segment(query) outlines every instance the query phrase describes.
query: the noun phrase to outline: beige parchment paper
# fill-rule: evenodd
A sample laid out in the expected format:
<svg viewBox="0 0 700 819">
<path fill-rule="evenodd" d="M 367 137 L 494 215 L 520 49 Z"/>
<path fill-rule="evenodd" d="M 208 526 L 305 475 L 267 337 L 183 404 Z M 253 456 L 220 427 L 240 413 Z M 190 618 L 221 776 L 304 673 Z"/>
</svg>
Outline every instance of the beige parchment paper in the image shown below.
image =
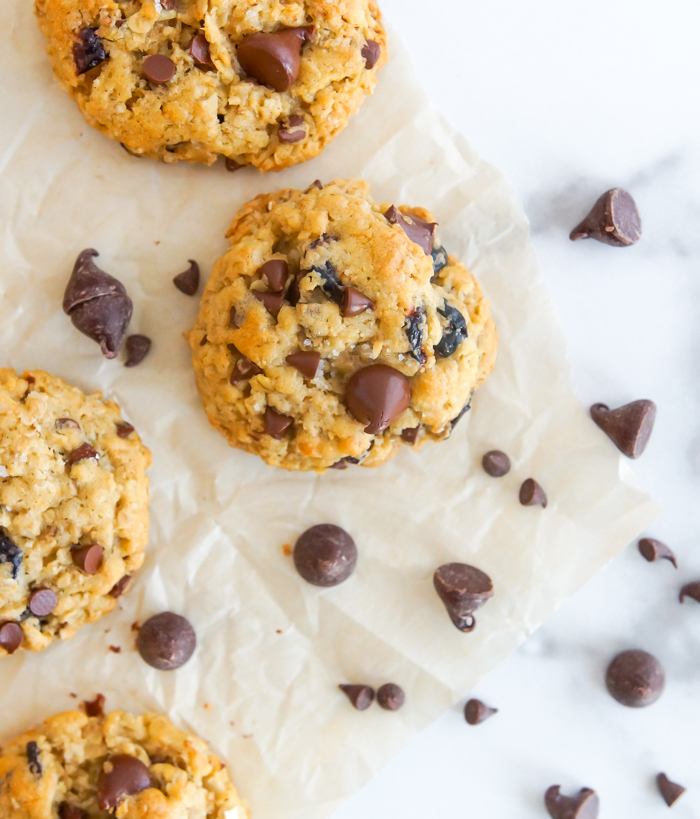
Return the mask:
<svg viewBox="0 0 700 819">
<path fill-rule="evenodd" d="M 632 484 L 631 474 L 608 439 L 593 425 L 571 389 L 564 342 L 534 257 L 524 213 L 501 174 L 482 160 L 430 105 L 395 35 L 392 62 L 382 73 L 378 89 L 341 137 L 319 159 L 275 175 L 164 165 L 133 157 L 88 127 L 54 81 L 27 0 L 4 0 L 0 148 L 0 362 L 18 369 L 42 368 L 117 400 L 153 452 L 151 541 L 146 564 L 114 614 L 39 655 L 18 655 L 0 662 L 0 739 L 14 735 L 82 698 L 103 692 L 109 708 L 156 709 L 210 741 L 229 766 L 256 819 L 323 819 L 520 643 L 654 518 L 659 508 Z M 437 215 L 442 242 L 478 275 L 492 304 L 501 339 L 496 370 L 449 442 L 415 454 L 408 450 L 377 471 L 356 468 L 321 476 L 273 471 L 251 456 L 229 449 L 207 422 L 199 402 L 182 333 L 193 321 L 198 303 L 175 290 L 171 278 L 196 258 L 206 276 L 215 258 L 226 250 L 225 231 L 236 209 L 260 191 L 354 176 L 367 178 L 378 201 L 424 205 Z M 86 246 L 100 250 L 99 264 L 124 282 L 136 305 L 131 330 L 154 338 L 152 354 L 136 369 L 102 359 L 96 345 L 78 333 L 61 310 L 61 295 L 76 256 Z M 281 549 L 306 527 L 319 522 L 336 522 L 354 535 L 360 554 L 356 575 L 337 589 L 319 590 L 302 582 Z M 164 608 L 185 614 L 196 627 L 200 647 L 190 664 L 175 673 L 154 672 L 134 653 L 132 623 Z M 470 636 L 453 628 L 431 585 L 435 567 L 454 560 L 475 564 L 492 576 L 496 591 Z M 355 712 L 335 686 L 341 682 L 382 683 L 396 681 L 407 691 L 407 705 L 399 713 Z M 522 508 L 516 499 L 521 480 L 534 475 L 550 495 L 548 509 Z M 487 477 L 478 466 L 482 453 L 501 448 L 513 458 L 513 471 L 501 481 Z"/>
</svg>

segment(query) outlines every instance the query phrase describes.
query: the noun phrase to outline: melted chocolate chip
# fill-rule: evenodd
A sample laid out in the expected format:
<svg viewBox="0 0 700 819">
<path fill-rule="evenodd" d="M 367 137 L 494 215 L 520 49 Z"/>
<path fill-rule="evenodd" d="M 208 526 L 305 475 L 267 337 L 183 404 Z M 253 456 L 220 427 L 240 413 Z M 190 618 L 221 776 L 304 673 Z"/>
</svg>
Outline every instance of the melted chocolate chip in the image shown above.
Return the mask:
<svg viewBox="0 0 700 819">
<path fill-rule="evenodd" d="M 678 568 L 676 557 L 672 550 L 665 544 L 657 540 L 649 538 L 644 538 L 639 541 L 638 546 L 640 552 L 645 559 L 649 562 L 653 562 L 659 559 L 665 559 L 672 563 L 675 568 Z"/>
<path fill-rule="evenodd" d="M 439 245 L 434 245 L 431 253 L 433 264 L 434 276 L 438 274 L 441 270 L 449 264 L 448 255 L 443 246 Z"/>
<path fill-rule="evenodd" d="M 79 567 L 85 574 L 93 575 L 98 572 L 102 565 L 104 554 L 104 548 L 98 544 L 92 544 L 81 547 L 74 547 L 71 551 L 71 557 L 75 565 Z"/>
<path fill-rule="evenodd" d="M 118 437 L 123 439 L 128 437 L 132 433 L 136 430 L 134 428 L 130 423 L 121 422 L 116 424 L 116 430 Z"/>
<path fill-rule="evenodd" d="M 635 202 L 630 193 L 621 188 L 614 188 L 603 194 L 597 201 L 588 215 L 571 233 L 570 239 L 574 241 L 582 239 L 591 238 L 609 245 L 620 247 L 634 245 L 641 237 L 642 229 L 641 218 Z"/>
<path fill-rule="evenodd" d="M 476 621 L 472 614 L 484 605 L 493 595 L 493 584 L 490 578 L 484 572 L 470 565 L 459 563 L 451 563 L 440 566 L 435 572 L 433 578 L 435 588 L 447 611 L 453 623 L 460 631 L 470 632 L 476 627 Z"/>
<path fill-rule="evenodd" d="M 368 434 L 375 435 L 384 431 L 411 403 L 411 387 L 406 377 L 399 371 L 387 365 L 377 364 L 359 370 L 350 378 L 345 391 L 345 402 L 351 414 L 361 423 L 367 425 L 364 431 Z"/>
<path fill-rule="evenodd" d="M 313 351 L 301 351 L 288 355 L 286 358 L 287 363 L 294 367 L 306 378 L 311 380 L 319 374 L 321 370 L 321 357 L 320 353 Z"/>
<path fill-rule="evenodd" d="M 142 659 L 151 666 L 159 670 L 166 671 L 174 670 L 184 665 L 191 657 L 194 652 L 197 643 L 194 629 L 187 619 L 171 612 L 163 612 L 148 619 L 140 628 L 136 643 L 137 649 Z"/>
<path fill-rule="evenodd" d="M 293 144 L 301 141 L 306 138 L 307 133 L 303 117 L 296 115 L 290 117 L 278 131 L 278 137 L 281 142 L 289 144 Z"/>
<path fill-rule="evenodd" d="M 271 33 L 256 33 L 246 36 L 238 46 L 237 54 L 239 62 L 244 72 L 262 84 L 280 92 L 288 91 L 298 77 L 301 63 L 300 57 L 302 45 L 313 37 L 313 27 L 301 27 L 284 29 Z"/>
<path fill-rule="evenodd" d="M 38 617 L 44 617 L 53 612 L 59 602 L 56 595 L 51 589 L 40 589 L 33 592 L 30 597 L 28 606 L 32 614 Z"/>
<path fill-rule="evenodd" d="M 122 596 L 129 584 L 132 579 L 130 575 L 124 575 L 113 587 L 110 591 L 109 595 L 114 598 L 118 598 Z"/>
<path fill-rule="evenodd" d="M 230 381 L 231 384 L 235 384 L 241 381 L 248 380 L 254 376 L 262 373 L 264 371 L 245 356 L 241 356 L 234 365 Z"/>
<path fill-rule="evenodd" d="M 548 502 L 546 494 L 540 485 L 533 478 L 528 478 L 523 483 L 520 489 L 519 498 L 520 503 L 524 506 L 532 506 L 539 505 L 546 509 Z"/>
<path fill-rule="evenodd" d="M 99 459 L 99 453 L 89 443 L 83 443 L 83 444 L 71 452 L 66 459 L 67 466 L 70 467 L 81 460 L 90 459 Z"/>
<path fill-rule="evenodd" d="M 244 167 L 244 165 L 239 163 L 230 157 L 225 157 L 225 167 L 227 171 L 232 173 L 237 171 Z"/>
<path fill-rule="evenodd" d="M 361 54 L 365 61 L 365 65 L 368 70 L 371 70 L 375 66 L 379 59 L 381 52 L 380 45 L 374 41 L 368 40 L 363 47 L 361 51 Z"/>
<path fill-rule="evenodd" d="M 686 596 L 700 603 L 700 581 L 694 581 L 683 586 L 680 592 L 679 599 L 681 604 L 684 603 Z"/>
<path fill-rule="evenodd" d="M 552 819 L 597 819 L 599 811 L 599 800 L 597 794 L 591 788 L 583 788 L 574 797 L 568 797 L 560 793 L 561 787 L 557 785 L 549 788 L 545 794 L 545 805 L 549 814 Z"/>
<path fill-rule="evenodd" d="M 410 240 L 417 244 L 422 248 L 426 255 L 431 255 L 434 241 L 434 237 L 437 223 L 429 223 L 419 217 L 412 215 L 405 215 L 393 205 L 384 214 L 385 218 L 392 224 L 398 224 L 403 230 Z"/>
<path fill-rule="evenodd" d="M 686 788 L 679 784 L 672 782 L 665 773 L 659 773 L 656 778 L 656 783 L 660 794 L 668 806 L 672 807 L 679 798 L 686 792 Z"/>
<path fill-rule="evenodd" d="M 126 355 L 125 366 L 130 368 L 138 365 L 143 361 L 150 351 L 152 344 L 151 339 L 144 335 L 136 334 L 127 337 L 125 345 Z"/>
<path fill-rule="evenodd" d="M 351 536 L 342 528 L 332 524 L 320 524 L 307 529 L 298 539 L 294 548 L 294 564 L 299 575 L 310 584 L 321 587 L 333 587 L 345 581 L 355 570 L 357 559 L 357 548 Z"/>
<path fill-rule="evenodd" d="M 632 459 L 639 458 L 643 453 L 647 445 L 653 429 L 657 408 L 653 401 L 646 400 L 638 400 L 611 411 L 607 405 L 600 403 L 591 406 L 590 412 L 592 419 L 608 436 L 619 450 L 628 457 Z"/>
<path fill-rule="evenodd" d="M 446 302 L 443 309 L 438 308 L 438 312 L 446 321 L 443 325 L 443 335 L 441 339 L 435 346 L 435 356 L 445 358 L 451 356 L 468 336 L 467 324 L 465 318 L 459 310 Z"/>
<path fill-rule="evenodd" d="M 405 693 L 401 687 L 392 683 L 386 683 L 379 688 L 377 692 L 377 701 L 380 707 L 389 711 L 397 711 L 405 704 Z"/>
<path fill-rule="evenodd" d="M 284 290 L 288 274 L 288 264 L 286 260 L 282 259 L 274 259 L 265 263 L 259 268 L 258 273 L 265 284 L 274 292 L 280 292 Z"/>
<path fill-rule="evenodd" d="M 321 287 L 328 297 L 336 304 L 341 305 L 343 301 L 344 292 L 344 288 L 339 279 L 336 270 L 330 261 L 326 261 L 323 266 L 314 266 L 310 269 L 317 273 L 322 282 Z"/>
<path fill-rule="evenodd" d="M 64 429 L 75 429 L 80 430 L 80 426 L 78 422 L 70 418 L 58 418 L 55 423 L 55 427 L 58 432 Z"/>
<path fill-rule="evenodd" d="M 84 701 L 83 706 L 86 716 L 91 717 L 104 717 L 104 710 L 105 698 L 103 694 L 98 693 L 93 701 Z"/>
<path fill-rule="evenodd" d="M 147 80 L 155 85 L 161 85 L 166 84 L 173 79 L 176 73 L 176 65 L 170 58 L 164 55 L 157 54 L 146 57 L 143 63 L 143 73 Z"/>
<path fill-rule="evenodd" d="M 420 426 L 415 427 L 402 430 L 401 435 L 401 439 L 406 443 L 413 445 L 415 444 L 419 436 Z"/>
<path fill-rule="evenodd" d="M 17 579 L 18 573 L 23 561 L 23 552 L 10 538 L 4 529 L 0 528 L 0 564 L 6 563 L 11 564 L 10 576 L 14 579 Z"/>
<path fill-rule="evenodd" d="M 478 725 L 497 713 L 498 709 L 492 708 L 486 705 L 481 701 L 477 699 L 470 699 L 466 704 L 464 709 L 465 719 L 468 724 L 473 725 Z"/>
<path fill-rule="evenodd" d="M 196 261 L 189 259 L 189 268 L 174 277 L 173 282 L 177 289 L 186 295 L 191 296 L 195 295 L 198 289 L 200 281 L 200 270 Z"/>
<path fill-rule="evenodd" d="M 342 684 L 338 686 L 348 698 L 353 707 L 359 711 L 364 711 L 372 704 L 375 695 L 373 690 L 370 686 L 364 685 L 358 685 Z"/>
<path fill-rule="evenodd" d="M 36 776 L 42 777 L 42 766 L 40 760 L 40 750 L 38 744 L 34 741 L 27 742 L 26 751 L 29 770 Z"/>
<path fill-rule="evenodd" d="M 501 451 L 493 450 L 486 453 L 482 459 L 482 465 L 485 472 L 492 477 L 503 477 L 511 470 L 511 461 L 507 454 Z"/>
<path fill-rule="evenodd" d="M 190 43 L 189 52 L 193 59 L 196 65 L 203 69 L 210 70 L 216 68 L 211 57 L 209 44 L 206 38 L 203 34 L 197 34 Z"/>
<path fill-rule="evenodd" d="M 295 277 L 291 283 L 287 291 L 286 296 L 287 299 L 292 306 L 296 306 L 298 304 L 300 297 L 300 284 L 307 274 L 303 271 Z"/>
<path fill-rule="evenodd" d="M 308 193 L 312 188 L 317 188 L 315 189 L 321 190 L 324 188 L 323 184 L 320 180 L 316 179 L 309 187 L 306 192 Z"/>
<path fill-rule="evenodd" d="M 104 62 L 107 58 L 102 40 L 97 34 L 97 27 L 91 26 L 87 26 L 80 30 L 78 34 L 78 38 L 73 46 L 73 57 L 76 69 L 76 74 L 81 75 Z"/>
<path fill-rule="evenodd" d="M 341 315 L 344 317 L 353 317 L 368 311 L 374 311 L 376 307 L 375 303 L 355 288 L 348 286 L 344 290 L 341 306 Z"/>
<path fill-rule="evenodd" d="M 665 672 L 658 660 L 653 655 L 641 650 L 628 650 L 617 655 L 609 664 L 606 674 L 606 685 L 611 696 L 623 705 L 630 707 L 644 707 L 652 704 L 657 701 L 663 692 L 665 685 Z"/>
<path fill-rule="evenodd" d="M 97 804 L 101 810 L 113 812 L 125 797 L 136 794 L 153 786 L 149 771 L 145 764 L 135 757 L 123 753 L 109 758 L 100 776 L 97 792 Z"/>
<path fill-rule="evenodd" d="M 427 361 L 427 356 L 423 350 L 424 332 L 424 327 L 426 323 L 426 313 L 425 308 L 421 307 L 414 310 L 412 314 L 407 317 L 404 323 L 404 330 L 410 345 L 410 354 L 422 366 Z"/>
<path fill-rule="evenodd" d="M 4 649 L 8 654 L 12 654 L 19 648 L 23 641 L 24 637 L 22 628 L 18 623 L 10 621 L 6 621 L 0 624 L 0 647 Z"/>
<path fill-rule="evenodd" d="M 89 819 L 87 812 L 75 805 L 65 802 L 61 804 L 59 811 L 59 819 Z"/>
<path fill-rule="evenodd" d="M 294 419 L 290 417 L 280 413 L 271 407 L 267 406 L 265 411 L 264 420 L 264 428 L 263 432 L 268 435 L 277 440 L 284 438 L 288 430 L 293 424 Z"/>
<path fill-rule="evenodd" d="M 284 302 L 284 293 L 274 293 L 270 292 L 254 291 L 253 295 L 262 303 L 270 314 L 276 319 Z"/>
</svg>

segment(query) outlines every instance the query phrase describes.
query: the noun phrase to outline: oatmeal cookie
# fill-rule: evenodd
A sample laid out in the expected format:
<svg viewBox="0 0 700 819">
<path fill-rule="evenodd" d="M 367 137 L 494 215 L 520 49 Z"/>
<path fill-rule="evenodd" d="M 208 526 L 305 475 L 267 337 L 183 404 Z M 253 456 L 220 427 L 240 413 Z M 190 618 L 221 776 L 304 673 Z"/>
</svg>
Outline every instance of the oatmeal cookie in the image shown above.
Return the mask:
<svg viewBox="0 0 700 819">
<path fill-rule="evenodd" d="M 224 766 L 201 739 L 176 729 L 165 716 L 154 714 L 136 716 L 117 710 L 104 716 L 89 716 L 77 711 L 70 711 L 48 718 L 42 726 L 2 745 L 0 759 L 0 815 L 5 819 L 96 819 L 109 816 L 126 819 L 248 819 L 248 811 L 240 800 Z"/>
<path fill-rule="evenodd" d="M 131 425 L 124 423 L 116 403 L 102 401 L 99 393 L 88 396 L 60 379 L 37 370 L 20 376 L 10 369 L 0 369 L 0 657 L 21 648 L 39 652 L 56 639 L 70 639 L 83 624 L 97 620 L 115 607 L 133 572 L 141 566 L 148 537 L 148 481 L 145 471 L 150 464 L 150 454 Z"/>
<path fill-rule="evenodd" d="M 374 0 L 118 0 L 35 0 L 35 9 L 55 73 L 64 89 L 76 100 L 87 122 L 124 146 L 131 153 L 173 163 L 182 160 L 211 164 L 222 154 L 230 170 L 249 163 L 264 171 L 279 169 L 313 158 L 343 129 L 364 98 L 374 90 L 377 72 L 387 59 L 385 32 Z"/>
<path fill-rule="evenodd" d="M 260 456 L 270 465 L 293 470 L 323 470 L 357 464 L 376 466 L 394 456 L 403 444 L 419 449 L 428 441 L 443 441 L 468 407 L 473 394 L 493 368 L 498 339 L 488 303 L 474 277 L 435 240 L 435 222 L 428 210 L 375 203 L 363 181 L 340 181 L 323 186 L 317 182 L 306 191 L 288 190 L 256 197 L 238 213 L 228 233 L 231 249 L 216 262 L 202 298 L 199 314 L 188 336 L 198 388 L 210 421 L 232 445 Z"/>
</svg>

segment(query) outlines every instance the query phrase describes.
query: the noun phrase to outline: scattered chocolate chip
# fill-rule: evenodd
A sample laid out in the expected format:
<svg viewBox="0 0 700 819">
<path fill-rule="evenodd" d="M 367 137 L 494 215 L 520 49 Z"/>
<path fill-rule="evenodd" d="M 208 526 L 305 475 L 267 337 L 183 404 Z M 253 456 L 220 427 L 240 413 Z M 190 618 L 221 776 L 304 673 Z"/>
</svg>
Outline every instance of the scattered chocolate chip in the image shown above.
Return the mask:
<svg viewBox="0 0 700 819">
<path fill-rule="evenodd" d="M 59 602 L 56 595 L 51 589 L 40 589 L 33 592 L 29 600 L 29 608 L 32 614 L 38 617 L 43 617 L 53 612 Z"/>
<path fill-rule="evenodd" d="M 21 627 L 18 623 L 10 621 L 6 621 L 0 624 L 0 646 L 9 654 L 13 654 L 19 647 L 22 643 L 24 638 L 23 631 Z"/>
<path fill-rule="evenodd" d="M 344 291 L 341 306 L 341 315 L 344 317 L 353 317 L 365 312 L 375 310 L 376 306 L 373 301 L 351 286 L 347 286 Z"/>
<path fill-rule="evenodd" d="M 361 51 L 361 54 L 365 61 L 366 69 L 371 70 L 375 66 L 379 58 L 381 51 L 380 45 L 374 41 L 368 40 L 363 47 Z"/>
<path fill-rule="evenodd" d="M 653 429 L 657 409 L 655 403 L 649 400 L 638 400 L 611 411 L 607 405 L 600 403 L 593 405 L 590 410 L 591 417 L 598 426 L 604 431 L 622 453 L 632 459 L 638 458 L 643 454 Z"/>
<path fill-rule="evenodd" d="M 83 572 L 89 575 L 93 575 L 97 573 L 101 567 L 104 555 L 104 548 L 98 544 L 94 544 L 81 547 L 75 547 L 71 549 L 71 557 L 75 565 L 79 567 Z"/>
<path fill-rule="evenodd" d="M 0 564 L 7 563 L 11 564 L 10 576 L 14 579 L 16 579 L 23 560 L 23 552 L 11 539 L 7 534 L 5 530 L 0 527 Z"/>
<path fill-rule="evenodd" d="M 401 435 L 401 439 L 406 443 L 413 445 L 415 444 L 418 438 L 420 430 L 420 426 L 415 427 L 402 430 Z"/>
<path fill-rule="evenodd" d="M 105 696 L 99 692 L 93 701 L 84 701 L 83 706 L 86 716 L 91 717 L 104 717 L 104 712 Z"/>
<path fill-rule="evenodd" d="M 336 304 L 341 305 L 343 301 L 344 293 L 344 288 L 339 279 L 336 270 L 330 261 L 326 261 L 323 266 L 314 266 L 310 269 L 318 274 L 322 282 L 321 287 L 328 297 Z"/>
<path fill-rule="evenodd" d="M 130 575 L 124 575 L 113 587 L 110 591 L 109 595 L 114 598 L 120 598 L 125 591 L 127 587 L 132 579 Z"/>
<path fill-rule="evenodd" d="M 545 805 L 549 814 L 552 819 L 597 819 L 599 811 L 599 800 L 597 794 L 591 788 L 583 788 L 574 797 L 568 797 L 560 793 L 561 786 L 556 785 L 550 787 L 545 794 Z"/>
<path fill-rule="evenodd" d="M 665 559 L 672 563 L 675 568 L 678 569 L 677 561 L 675 555 L 671 549 L 661 541 L 649 538 L 644 538 L 639 541 L 638 546 L 640 552 L 645 559 L 649 562 L 653 562 L 659 559 Z"/>
<path fill-rule="evenodd" d="M 198 289 L 200 281 L 200 270 L 196 261 L 189 259 L 189 268 L 174 277 L 173 282 L 177 289 L 186 295 L 191 296 L 195 295 Z"/>
<path fill-rule="evenodd" d="M 281 440 L 285 435 L 287 431 L 292 425 L 294 419 L 280 413 L 268 406 L 265 411 L 265 417 L 264 415 L 265 424 L 263 432 L 277 440 Z"/>
<path fill-rule="evenodd" d="M 288 274 L 288 264 L 286 260 L 282 259 L 274 259 L 264 263 L 259 269 L 258 273 L 261 277 L 263 281 L 272 291 L 279 292 L 283 291 L 285 286 Z"/>
<path fill-rule="evenodd" d="M 476 622 L 473 613 L 484 605 L 493 595 L 493 584 L 490 578 L 483 572 L 475 567 L 460 563 L 451 563 L 440 566 L 435 572 L 433 578 L 435 588 L 447 611 L 453 623 L 460 631 L 469 632 L 475 628 Z"/>
<path fill-rule="evenodd" d="M 70 803 L 65 802 L 61 804 L 59 811 L 59 819 L 89 819 L 87 812 L 80 808 Z"/>
<path fill-rule="evenodd" d="M 30 772 L 36 776 L 42 776 L 42 768 L 40 760 L 40 752 L 38 744 L 34 740 L 27 743 L 26 749 L 28 765 Z"/>
<path fill-rule="evenodd" d="M 438 312 L 446 321 L 443 325 L 443 335 L 441 339 L 435 346 L 434 350 L 437 357 L 445 358 L 451 356 L 468 336 L 467 324 L 465 318 L 459 310 L 446 302 L 443 309 L 438 308 Z"/>
<path fill-rule="evenodd" d="M 287 355 L 286 361 L 300 372 L 306 379 L 313 379 L 321 372 L 321 357 L 320 353 L 313 351 L 301 351 Z"/>
<path fill-rule="evenodd" d="M 71 452 L 69 454 L 66 459 L 67 466 L 69 467 L 82 460 L 87 459 L 99 459 L 99 453 L 89 443 L 83 443 L 83 444 Z"/>
<path fill-rule="evenodd" d="M 121 422 L 116 424 L 116 430 L 118 437 L 122 438 L 126 438 L 136 430 L 130 423 Z"/>
<path fill-rule="evenodd" d="M 287 120 L 278 132 L 278 138 L 283 143 L 291 144 L 299 142 L 306 138 L 307 134 L 303 116 L 294 115 Z"/>
<path fill-rule="evenodd" d="M 146 765 L 135 757 L 124 754 L 120 754 L 109 757 L 100 775 L 97 792 L 97 803 L 100 810 L 113 812 L 125 797 L 136 794 L 153 786 L 150 774 Z"/>
<path fill-rule="evenodd" d="M 686 597 L 690 597 L 700 603 L 700 581 L 695 581 L 682 586 L 679 597 L 680 603 L 684 603 Z"/>
<path fill-rule="evenodd" d="M 125 367 L 135 367 L 142 362 L 148 354 L 152 346 L 152 342 L 150 338 L 144 335 L 138 334 L 128 336 L 125 345 L 126 354 Z"/>
<path fill-rule="evenodd" d="M 225 167 L 227 171 L 232 173 L 237 171 L 244 167 L 244 165 L 239 163 L 230 157 L 225 157 Z"/>
<path fill-rule="evenodd" d="M 97 34 L 98 27 L 92 26 L 88 26 L 81 29 L 78 34 L 78 38 L 73 46 L 73 57 L 76 69 L 76 74 L 81 75 L 93 68 L 99 65 L 107 59 L 106 53 L 101 39 Z"/>
<path fill-rule="evenodd" d="M 357 549 L 353 539 L 344 529 L 332 524 L 320 524 L 307 529 L 298 539 L 294 548 L 294 564 L 299 575 L 310 584 L 322 587 L 333 587 L 345 581 L 355 570 L 357 559 Z"/>
<path fill-rule="evenodd" d="M 93 249 L 85 249 L 78 257 L 64 293 L 63 306 L 64 312 L 69 315 L 73 324 L 78 330 L 98 343 L 104 356 L 113 359 L 118 353 L 132 315 L 133 304 L 121 282 L 100 269 L 93 263 L 93 257 L 100 255 Z"/>
<path fill-rule="evenodd" d="M 411 356 L 418 361 L 421 366 L 426 363 L 427 357 L 423 349 L 424 333 L 424 327 L 427 323 L 426 312 L 423 306 L 415 309 L 405 320 L 404 325 L 404 331 L 409 342 Z"/>
<path fill-rule="evenodd" d="M 347 384 L 345 394 L 345 401 L 351 414 L 362 424 L 367 424 L 364 431 L 373 435 L 383 432 L 411 403 L 411 387 L 406 377 L 399 371 L 387 365 L 377 364 L 356 371 Z"/>
<path fill-rule="evenodd" d="M 606 685 L 611 696 L 623 705 L 630 707 L 644 707 L 652 704 L 658 700 L 664 690 L 665 682 L 665 672 L 658 660 L 653 655 L 641 650 L 627 650 L 615 656 L 609 665 L 606 674 Z"/>
<path fill-rule="evenodd" d="M 524 506 L 532 506 L 539 505 L 546 509 L 548 502 L 546 494 L 540 485 L 534 479 L 530 478 L 524 481 L 520 489 L 519 497 L 520 503 Z"/>
<path fill-rule="evenodd" d="M 159 85 L 167 84 L 175 76 L 176 70 L 176 65 L 170 58 L 164 55 L 157 54 L 146 57 L 143 63 L 143 71 L 144 75 L 152 84 Z"/>
<path fill-rule="evenodd" d="M 235 384 L 241 381 L 249 379 L 256 375 L 260 374 L 264 371 L 245 356 L 241 356 L 234 365 L 230 381 L 231 384 Z"/>
<path fill-rule="evenodd" d="M 206 38 L 203 34 L 196 34 L 190 44 L 189 52 L 197 66 L 208 70 L 216 68 L 211 57 L 209 44 Z"/>
<path fill-rule="evenodd" d="M 656 783 L 659 791 L 662 797 L 668 806 L 672 807 L 679 798 L 686 792 L 686 788 L 679 784 L 672 782 L 665 773 L 659 773 L 656 778 Z"/>
<path fill-rule="evenodd" d="M 613 188 L 602 195 L 597 201 L 588 215 L 571 233 L 570 239 L 574 241 L 582 239 L 591 238 L 609 245 L 620 247 L 634 245 L 641 237 L 642 229 L 641 218 L 635 202 L 630 193 L 621 188 Z"/>
<path fill-rule="evenodd" d="M 377 702 L 384 710 L 391 711 L 397 711 L 405 704 L 405 693 L 401 687 L 392 683 L 386 683 L 379 688 L 377 692 Z"/>
<path fill-rule="evenodd" d="M 239 45 L 237 52 L 239 62 L 244 72 L 262 84 L 280 92 L 288 91 L 299 75 L 301 61 L 300 57 L 302 45 L 311 39 L 314 31 L 313 27 L 288 28 L 272 33 L 259 32 L 246 36 Z"/>
<path fill-rule="evenodd" d="M 449 264 L 448 255 L 443 246 L 434 244 L 431 254 L 433 263 L 434 276 L 438 274 L 441 270 Z"/>
<path fill-rule="evenodd" d="M 410 240 L 417 244 L 422 248 L 426 255 L 431 255 L 437 223 L 429 223 L 419 217 L 412 215 L 405 215 L 393 205 L 384 214 L 385 218 L 392 224 L 398 224 L 404 231 Z"/>
<path fill-rule="evenodd" d="M 58 418 L 55 423 L 55 428 L 59 431 L 67 428 L 72 429 L 76 429 L 80 430 L 80 426 L 78 422 L 70 418 Z"/>
<path fill-rule="evenodd" d="M 375 694 L 374 690 L 370 686 L 364 685 L 358 685 L 342 684 L 337 687 L 348 697 L 350 702 L 357 711 L 365 711 L 373 702 Z"/>
<path fill-rule="evenodd" d="M 254 291 L 254 295 L 265 307 L 270 314 L 276 319 L 284 302 L 284 293 L 274 293 L 270 292 Z"/>
<path fill-rule="evenodd" d="M 140 628 L 136 643 L 137 649 L 142 659 L 151 666 L 159 670 L 166 671 L 174 670 L 184 665 L 191 657 L 196 647 L 196 637 L 194 629 L 187 619 L 171 612 L 163 612 L 148 619 Z"/>
<path fill-rule="evenodd" d="M 481 701 L 477 699 L 471 699 L 466 704 L 464 710 L 466 722 L 471 725 L 478 725 L 497 713 L 498 709 L 492 708 L 486 705 Z"/>
<path fill-rule="evenodd" d="M 511 470 L 511 461 L 507 454 L 501 451 L 493 450 L 486 453 L 482 459 L 482 465 L 485 472 L 492 477 L 503 477 Z"/>
</svg>

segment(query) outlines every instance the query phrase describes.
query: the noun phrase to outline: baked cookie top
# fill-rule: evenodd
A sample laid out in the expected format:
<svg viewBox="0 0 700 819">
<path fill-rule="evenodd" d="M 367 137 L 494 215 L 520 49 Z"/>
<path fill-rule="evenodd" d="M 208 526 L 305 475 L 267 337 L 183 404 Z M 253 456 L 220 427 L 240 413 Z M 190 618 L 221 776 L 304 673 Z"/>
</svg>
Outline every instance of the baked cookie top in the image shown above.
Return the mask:
<svg viewBox="0 0 700 819">
<path fill-rule="evenodd" d="M 376 82 L 376 72 L 386 60 L 386 36 L 375 0 L 119 0 L 35 0 L 35 9 L 55 73 L 64 89 L 76 100 L 87 122 L 135 154 L 173 163 L 182 160 L 212 164 L 220 154 L 227 157 L 229 170 L 249 163 L 264 171 L 283 168 L 316 156 L 342 130 Z"/>
<path fill-rule="evenodd" d="M 248 811 L 240 800 L 224 766 L 201 739 L 175 728 L 165 716 L 154 714 L 135 716 L 122 711 L 91 717 L 77 711 L 70 711 L 48 718 L 42 726 L 4 744 L 0 753 L 0 815 L 6 819 L 98 819 L 115 816 L 119 819 L 247 819 Z"/>
<path fill-rule="evenodd" d="M 60 379 L 37 370 L 20 376 L 11 369 L 0 369 L 0 657 L 21 648 L 38 652 L 57 639 L 70 639 L 81 625 L 95 621 L 114 608 L 132 573 L 141 566 L 148 537 L 149 486 L 145 472 L 150 463 L 150 454 L 131 425 L 124 423 L 116 403 L 102 401 L 99 393 L 88 396 Z"/>
<path fill-rule="evenodd" d="M 430 440 L 443 441 L 469 405 L 472 395 L 493 368 L 498 339 L 489 306 L 475 278 L 435 240 L 435 220 L 427 210 L 375 203 L 364 181 L 339 181 L 324 186 L 316 182 L 307 191 L 287 190 L 255 198 L 238 213 L 229 231 L 230 250 L 216 262 L 204 292 L 194 328 L 188 334 L 198 388 L 210 422 L 235 446 L 262 457 L 270 465 L 291 469 L 323 471 L 361 462 L 363 466 L 377 466 L 393 456 L 403 444 L 419 448 Z"/>
</svg>

